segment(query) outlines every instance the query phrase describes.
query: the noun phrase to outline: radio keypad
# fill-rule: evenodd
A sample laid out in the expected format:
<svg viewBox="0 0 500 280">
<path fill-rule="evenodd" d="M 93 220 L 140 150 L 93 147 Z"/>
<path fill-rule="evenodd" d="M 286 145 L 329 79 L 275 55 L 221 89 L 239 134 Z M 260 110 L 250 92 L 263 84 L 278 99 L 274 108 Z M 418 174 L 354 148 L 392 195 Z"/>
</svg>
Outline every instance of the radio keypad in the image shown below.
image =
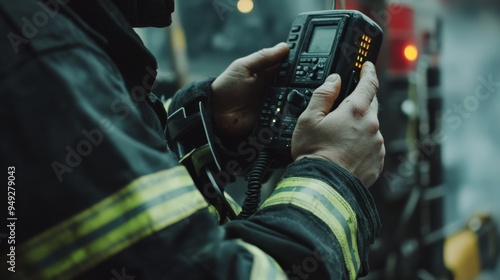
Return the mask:
<svg viewBox="0 0 500 280">
<path fill-rule="evenodd" d="M 299 64 L 296 68 L 297 71 L 295 73 L 294 82 L 308 82 L 320 80 L 323 78 L 325 65 L 328 59 L 324 57 L 309 57 L 307 58 L 302 58 L 299 60 Z"/>
<path fill-rule="evenodd" d="M 267 96 L 265 100 L 262 108 L 261 115 L 259 122 L 261 127 L 268 127 L 271 125 L 277 125 L 276 121 L 269 123 L 274 119 L 279 119 L 278 115 L 282 109 L 282 105 L 284 104 L 285 98 L 286 89 L 282 88 L 278 88 L 271 91 Z"/>
</svg>

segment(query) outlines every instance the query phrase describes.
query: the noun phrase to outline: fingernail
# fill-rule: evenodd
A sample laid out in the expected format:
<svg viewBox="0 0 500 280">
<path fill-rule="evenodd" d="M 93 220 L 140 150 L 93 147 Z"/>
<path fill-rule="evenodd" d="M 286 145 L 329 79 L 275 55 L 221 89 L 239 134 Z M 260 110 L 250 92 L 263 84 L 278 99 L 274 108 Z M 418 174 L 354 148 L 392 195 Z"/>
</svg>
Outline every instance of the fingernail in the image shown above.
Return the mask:
<svg viewBox="0 0 500 280">
<path fill-rule="evenodd" d="M 328 76 L 326 80 L 324 81 L 327 82 L 333 82 L 331 83 L 338 81 L 340 78 L 341 77 L 337 74 L 333 74 L 329 76 Z"/>
<path fill-rule="evenodd" d="M 278 43 L 275 47 L 275 48 L 284 49 L 284 48 L 289 49 L 288 44 L 284 42 L 282 42 Z"/>
</svg>

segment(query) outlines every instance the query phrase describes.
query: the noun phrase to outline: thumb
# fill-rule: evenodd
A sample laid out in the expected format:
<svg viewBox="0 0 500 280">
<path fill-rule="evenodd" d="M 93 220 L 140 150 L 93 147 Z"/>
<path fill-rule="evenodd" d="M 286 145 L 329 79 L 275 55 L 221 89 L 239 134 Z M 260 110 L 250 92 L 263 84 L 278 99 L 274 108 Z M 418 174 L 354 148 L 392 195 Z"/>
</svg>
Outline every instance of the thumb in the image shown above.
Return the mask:
<svg viewBox="0 0 500 280">
<path fill-rule="evenodd" d="M 257 73 L 267 69 L 283 61 L 288 53 L 289 49 L 287 44 L 282 42 L 278 44 L 271 48 L 265 48 L 260 50 L 245 57 L 239 59 L 239 64 L 247 69 L 253 73 Z"/>
<path fill-rule="evenodd" d="M 323 117 L 330 113 L 331 110 L 336 99 L 338 98 L 341 86 L 341 80 L 339 74 L 333 74 L 328 77 L 322 85 L 315 90 L 309 103 L 307 109 L 302 114 L 310 114 L 310 116 L 314 116 L 319 114 Z"/>
<path fill-rule="evenodd" d="M 350 98 L 356 105 L 359 111 L 363 114 L 369 110 L 370 106 L 374 99 L 378 90 L 379 84 L 377 77 L 375 66 L 370 62 L 366 62 L 363 66 L 361 73 L 360 81 L 354 91 L 351 93 Z"/>
</svg>

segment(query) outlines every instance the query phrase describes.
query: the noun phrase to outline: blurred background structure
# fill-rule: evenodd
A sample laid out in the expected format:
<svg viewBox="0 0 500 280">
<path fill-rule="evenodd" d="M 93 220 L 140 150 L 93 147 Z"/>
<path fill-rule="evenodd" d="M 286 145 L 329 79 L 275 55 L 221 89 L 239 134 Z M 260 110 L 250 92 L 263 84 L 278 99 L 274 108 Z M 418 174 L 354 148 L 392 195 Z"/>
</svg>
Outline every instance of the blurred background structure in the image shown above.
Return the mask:
<svg viewBox="0 0 500 280">
<path fill-rule="evenodd" d="M 384 46 L 377 66 L 381 85 L 378 96 L 381 104 L 381 128 L 386 140 L 387 154 L 385 169 L 376 185 L 371 190 L 376 199 L 383 225 L 381 236 L 374 245 L 371 260 L 372 272 L 367 279 L 500 279 L 500 262 L 498 258 L 498 233 L 500 222 L 500 2 L 496 0 L 345 0 L 347 8 L 360 10 L 378 22 L 385 30 Z M 168 29 L 143 29 L 137 30 L 159 61 L 159 85 L 155 93 L 168 97 L 185 83 L 217 76 L 235 59 L 286 40 L 292 22 L 297 13 L 332 8 L 332 1 L 318 0 L 193 0 L 177 1 L 175 23 Z M 457 260 L 462 252 L 466 252 L 465 260 Z M 446 266 L 456 274 L 450 278 Z"/>
</svg>

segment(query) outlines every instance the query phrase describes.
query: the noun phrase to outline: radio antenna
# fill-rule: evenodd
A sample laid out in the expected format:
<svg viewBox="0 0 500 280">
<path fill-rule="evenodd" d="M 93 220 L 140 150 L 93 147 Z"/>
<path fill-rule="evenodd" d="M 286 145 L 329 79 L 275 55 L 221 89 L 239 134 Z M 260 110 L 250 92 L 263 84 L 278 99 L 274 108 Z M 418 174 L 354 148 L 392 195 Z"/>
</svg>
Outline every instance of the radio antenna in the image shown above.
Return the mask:
<svg viewBox="0 0 500 280">
<path fill-rule="evenodd" d="M 346 7 L 346 0 L 339 0 L 340 2 L 340 9 L 344 9 L 345 11 Z M 335 10 L 336 8 L 336 4 L 337 0 L 333 0 L 333 5 L 332 10 Z"/>
<path fill-rule="evenodd" d="M 341 9 L 345 10 L 346 8 L 346 0 L 340 0 L 340 9 Z"/>
</svg>

